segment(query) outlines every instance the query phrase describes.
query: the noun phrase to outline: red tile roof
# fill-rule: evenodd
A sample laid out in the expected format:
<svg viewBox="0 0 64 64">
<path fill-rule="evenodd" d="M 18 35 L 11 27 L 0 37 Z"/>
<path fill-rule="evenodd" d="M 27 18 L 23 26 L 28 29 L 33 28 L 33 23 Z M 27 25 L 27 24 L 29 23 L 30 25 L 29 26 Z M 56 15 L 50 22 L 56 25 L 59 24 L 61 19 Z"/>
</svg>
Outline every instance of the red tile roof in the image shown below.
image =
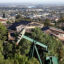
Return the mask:
<svg viewBox="0 0 64 64">
<path fill-rule="evenodd" d="M 5 19 L 0 19 L 0 21 L 8 21 Z"/>
</svg>

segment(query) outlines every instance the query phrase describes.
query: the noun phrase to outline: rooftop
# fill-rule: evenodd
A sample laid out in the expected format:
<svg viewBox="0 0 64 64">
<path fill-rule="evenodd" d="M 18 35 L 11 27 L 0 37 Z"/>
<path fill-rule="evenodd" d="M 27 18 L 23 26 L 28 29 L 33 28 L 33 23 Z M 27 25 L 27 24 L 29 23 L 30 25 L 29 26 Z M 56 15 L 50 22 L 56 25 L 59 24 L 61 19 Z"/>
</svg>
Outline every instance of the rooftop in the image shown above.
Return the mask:
<svg viewBox="0 0 64 64">
<path fill-rule="evenodd" d="M 8 29 L 15 30 L 17 26 L 22 25 L 20 24 L 25 25 L 26 25 L 31 22 L 27 21 L 22 21 L 20 22 L 16 22 L 11 25 Z"/>
</svg>

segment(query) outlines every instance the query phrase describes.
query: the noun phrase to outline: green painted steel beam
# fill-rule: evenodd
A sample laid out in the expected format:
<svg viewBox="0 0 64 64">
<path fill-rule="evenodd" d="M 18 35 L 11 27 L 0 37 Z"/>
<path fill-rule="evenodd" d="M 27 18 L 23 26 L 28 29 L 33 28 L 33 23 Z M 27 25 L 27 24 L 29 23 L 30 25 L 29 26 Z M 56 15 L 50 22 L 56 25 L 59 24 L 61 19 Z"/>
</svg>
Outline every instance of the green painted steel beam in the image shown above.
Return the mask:
<svg viewBox="0 0 64 64">
<path fill-rule="evenodd" d="M 58 64 L 58 58 L 54 56 L 48 56 L 47 58 L 46 56 L 46 61 L 49 60 L 50 60 L 49 64 L 53 64 L 51 63 L 56 64 Z M 52 59 L 51 60 L 51 58 L 52 58 Z"/>
<path fill-rule="evenodd" d="M 36 46 L 35 45 L 35 49 L 39 60 L 40 64 L 42 64 L 42 61 L 39 54 Z"/>
<path fill-rule="evenodd" d="M 23 38 L 24 38 L 32 42 L 32 43 L 35 42 L 35 44 L 40 46 L 46 48 L 46 52 L 47 50 L 47 46 L 35 40 L 28 37 L 24 35 L 23 34 Z"/>
<path fill-rule="evenodd" d="M 36 45 L 33 45 L 32 54 L 32 58 L 34 55 L 34 46 Z"/>
</svg>

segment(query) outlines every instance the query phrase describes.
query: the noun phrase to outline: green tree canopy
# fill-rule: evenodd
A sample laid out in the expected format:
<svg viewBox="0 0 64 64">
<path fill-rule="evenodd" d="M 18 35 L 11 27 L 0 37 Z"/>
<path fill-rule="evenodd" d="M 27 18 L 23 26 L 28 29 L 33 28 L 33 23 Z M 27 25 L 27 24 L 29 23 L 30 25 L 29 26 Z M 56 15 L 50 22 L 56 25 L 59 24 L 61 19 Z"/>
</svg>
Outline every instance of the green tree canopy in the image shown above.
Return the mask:
<svg viewBox="0 0 64 64">
<path fill-rule="evenodd" d="M 3 24 L 0 23 L 0 40 L 4 41 L 5 40 L 6 40 L 7 36 L 6 38 L 7 33 L 7 29 L 6 28 Z"/>
<path fill-rule="evenodd" d="M 50 26 L 51 21 L 48 19 L 46 19 L 44 23 L 44 26 Z"/>
<path fill-rule="evenodd" d="M 42 42 L 40 43 L 44 44 L 48 46 L 48 52 L 50 52 L 45 55 L 50 56 L 55 56 L 59 58 L 59 60 L 63 58 L 64 58 L 64 53 L 63 55 L 64 50 L 62 42 L 57 38 L 53 36 L 51 36 L 47 34 L 46 34 L 43 32 L 42 32 L 40 28 L 35 28 L 37 29 L 32 30 L 32 35 L 31 33 L 32 38 L 37 39 L 35 40 Z"/>
<path fill-rule="evenodd" d="M 3 40 L 4 42 L 7 38 L 7 31 L 6 27 L 2 24 L 0 23 L 0 64 L 3 64 L 1 62 L 3 62 L 4 58 L 3 53 L 2 55 L 3 47 Z"/>
</svg>

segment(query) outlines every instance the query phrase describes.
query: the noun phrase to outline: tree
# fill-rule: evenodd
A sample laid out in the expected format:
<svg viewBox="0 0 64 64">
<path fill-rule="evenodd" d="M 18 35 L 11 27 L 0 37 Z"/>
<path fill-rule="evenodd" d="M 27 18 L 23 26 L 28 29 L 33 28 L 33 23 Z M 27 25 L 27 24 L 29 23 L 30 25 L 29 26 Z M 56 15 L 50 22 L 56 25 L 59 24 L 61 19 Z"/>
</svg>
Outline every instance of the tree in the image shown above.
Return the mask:
<svg viewBox="0 0 64 64">
<path fill-rule="evenodd" d="M 32 63 L 32 64 L 38 64 L 38 60 L 37 59 L 33 59 L 33 60 L 28 61 L 28 57 L 27 57 L 27 54 L 29 53 L 29 50 L 30 50 L 30 45 L 31 45 L 30 42 L 24 39 L 21 40 L 21 42 L 20 42 L 19 46 L 16 46 L 14 42 L 10 42 L 10 41 L 7 42 L 7 41 L 5 41 L 7 39 L 7 30 L 6 27 L 0 23 L 0 64 L 27 64 L 27 63 L 30 63 L 31 64 Z M 33 61 L 33 60 L 35 60 Z M 5 42 L 4 41 L 5 41 Z M 4 42 L 4 43 L 3 42 Z M 33 62 L 33 63 L 32 63 Z"/>
<path fill-rule="evenodd" d="M 6 27 L 2 24 L 0 22 L 0 40 L 5 41 L 7 38 L 7 31 Z"/>
<path fill-rule="evenodd" d="M 3 43 L 7 38 L 7 31 L 6 27 L 2 24 L 0 22 L 0 53 L 2 56 L 3 47 Z"/>
<path fill-rule="evenodd" d="M 44 33 L 45 32 L 42 32 L 40 28 L 35 28 L 37 29 L 32 30 L 32 36 L 31 34 L 32 38 L 35 38 L 36 40 L 41 42 L 41 43 L 46 45 L 47 47 L 48 45 L 48 51 L 50 52 L 45 55 L 48 56 L 54 56 L 58 57 L 59 61 L 63 58 L 64 58 L 64 53 L 63 55 L 64 51 L 64 50 L 62 42 L 58 39 L 56 37 L 52 36 L 49 35 Z"/>
<path fill-rule="evenodd" d="M 64 17 L 59 17 L 61 18 L 57 21 L 59 22 L 56 22 L 56 27 L 61 29 L 64 30 Z"/>
<path fill-rule="evenodd" d="M 0 22 L 0 61 L 1 59 L 0 64 L 2 64 L 4 61 L 4 57 L 2 53 L 3 51 L 3 43 L 7 38 L 7 31 L 6 27 L 2 24 Z"/>
<path fill-rule="evenodd" d="M 3 13 L 3 18 L 5 18 L 5 13 Z"/>
<path fill-rule="evenodd" d="M 7 55 L 8 58 L 6 60 L 3 58 L 2 52 L 0 52 L 1 53 L 0 55 L 0 59 L 2 59 L 2 61 L 0 61 L 1 64 L 39 64 L 39 61 L 35 57 L 34 58 L 30 59 L 29 58 L 27 54 L 29 53 L 30 50 L 31 42 L 27 40 L 23 39 L 20 42 L 18 46 L 15 45 L 16 43 L 15 42 L 10 42 L 9 41 L 5 44 L 5 46 L 2 46 L 2 48 L 5 49 L 3 50 L 5 53 L 4 54 Z M 46 56 L 55 56 L 58 57 L 59 60 L 59 63 L 61 63 L 61 64 L 64 63 L 63 59 L 64 60 L 64 54 L 63 53 L 64 53 L 64 48 L 62 42 L 55 37 L 49 35 L 44 33 L 44 32 L 42 32 L 40 28 L 36 28 L 32 30 L 32 33 L 29 35 L 30 37 L 42 43 L 42 44 L 44 44 L 48 46 L 49 53 L 46 54 Z M 6 37 L 7 30 L 5 29 L 6 32 L 5 33 L 3 32 L 3 34 L 5 34 Z M 41 56 L 43 54 L 39 52 Z M 1 39 L 1 40 L 5 40 L 5 39 Z M 2 27 L 0 28 L 3 29 Z M 2 26 L 1 24 L 0 26 Z M 30 60 L 28 61 L 28 59 Z M 1 35 L 4 36 L 4 35 Z M 1 42 L 1 41 L 0 42 Z M 1 44 L 1 43 L 0 43 Z M 0 45 L 1 46 L 1 45 Z M 0 49 L 1 50 L 1 49 Z"/>
<path fill-rule="evenodd" d="M 50 26 L 51 21 L 48 19 L 46 19 L 44 23 L 44 26 Z"/>
<path fill-rule="evenodd" d="M 39 64 L 39 61 L 35 58 L 29 59 L 29 60 L 28 62 L 28 57 L 24 55 L 18 54 L 17 54 L 15 58 L 15 62 L 17 62 L 18 60 L 19 64 Z"/>
<path fill-rule="evenodd" d="M 64 21 L 64 17 L 61 17 L 58 22 L 63 23 Z"/>
<path fill-rule="evenodd" d="M 19 13 L 17 16 L 16 14 L 16 19 L 22 18 L 21 17 Z"/>
<path fill-rule="evenodd" d="M 25 63 L 27 64 L 40 64 L 36 58 L 31 58 L 30 60 Z"/>
<path fill-rule="evenodd" d="M 23 38 L 19 44 L 19 49 L 22 51 L 20 53 L 23 55 L 25 55 L 29 53 L 31 44 L 30 41 L 24 39 Z"/>
</svg>

